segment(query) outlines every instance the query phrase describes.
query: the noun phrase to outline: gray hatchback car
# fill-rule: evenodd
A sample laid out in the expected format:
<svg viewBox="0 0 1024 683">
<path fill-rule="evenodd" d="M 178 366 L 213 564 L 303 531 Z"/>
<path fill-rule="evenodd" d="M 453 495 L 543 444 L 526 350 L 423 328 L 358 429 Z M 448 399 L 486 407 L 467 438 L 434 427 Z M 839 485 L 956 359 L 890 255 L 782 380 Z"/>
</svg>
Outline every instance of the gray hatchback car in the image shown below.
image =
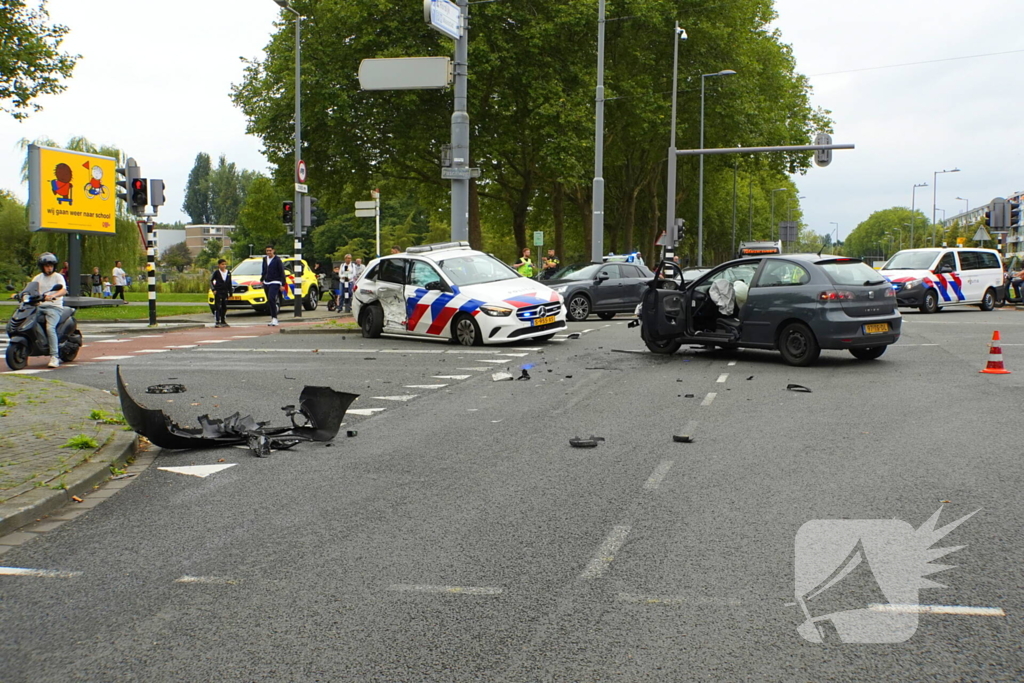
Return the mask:
<svg viewBox="0 0 1024 683">
<path fill-rule="evenodd" d="M 801 367 L 814 363 L 822 349 L 848 350 L 855 358 L 866 360 L 878 358 L 900 337 L 902 321 L 891 286 L 879 273 L 858 259 L 818 254 L 786 254 L 739 259 L 720 265 L 678 291 L 656 289 L 654 281 L 645 293 L 638 312 L 642 338 L 652 353 L 673 354 L 684 344 L 736 348 L 778 349 L 787 363 Z"/>
</svg>

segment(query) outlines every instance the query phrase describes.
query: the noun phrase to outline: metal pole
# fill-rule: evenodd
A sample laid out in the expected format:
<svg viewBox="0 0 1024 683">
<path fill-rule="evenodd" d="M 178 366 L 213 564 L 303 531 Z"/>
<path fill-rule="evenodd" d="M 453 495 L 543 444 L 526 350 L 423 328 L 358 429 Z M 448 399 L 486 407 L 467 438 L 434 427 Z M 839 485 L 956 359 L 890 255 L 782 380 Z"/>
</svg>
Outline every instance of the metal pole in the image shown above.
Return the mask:
<svg viewBox="0 0 1024 683">
<path fill-rule="evenodd" d="M 295 78 L 294 82 L 295 98 L 295 124 L 294 139 L 295 143 L 294 160 L 296 171 L 301 159 L 301 15 L 293 9 L 295 13 Z M 294 194 L 293 214 L 294 258 L 299 261 L 302 257 L 303 194 L 296 190 Z M 298 292 L 292 292 L 294 299 L 294 317 L 302 317 L 302 278 L 305 273 L 296 273 L 295 280 L 298 285 Z M 284 284 L 287 292 L 288 285 L 287 280 Z"/>
<path fill-rule="evenodd" d="M 936 210 L 937 177 L 939 172 L 933 172 L 933 200 L 932 233 L 932 246 L 935 246 L 936 232 L 935 228 Z"/>
<path fill-rule="evenodd" d="M 733 256 L 736 252 L 736 228 L 737 222 L 736 218 L 737 214 L 737 187 L 738 165 L 738 160 L 734 162 L 734 175 L 733 198 L 732 227 L 732 236 L 731 253 Z"/>
<path fill-rule="evenodd" d="M 678 60 L 678 51 L 679 41 L 685 38 L 685 30 L 681 35 L 678 20 L 675 24 L 673 36 L 674 51 L 672 85 L 671 129 L 668 156 L 667 189 L 666 198 L 666 238 L 671 242 L 671 237 L 674 233 L 676 216 L 677 166 L 676 143 Z M 675 244 L 670 243 L 666 250 L 666 253 L 670 259 L 674 252 Z"/>
<path fill-rule="evenodd" d="M 703 177 L 704 154 L 699 155 L 699 182 L 698 227 L 697 267 L 702 267 L 703 261 L 703 192 L 704 188 Z M 704 121 L 705 99 L 705 82 L 706 78 L 704 74 L 701 77 L 701 97 L 700 120 L 700 140 L 699 149 L 704 150 Z"/>
<path fill-rule="evenodd" d="M 753 183 L 752 179 L 748 182 L 749 194 L 749 205 L 748 228 L 748 240 L 752 241 L 753 206 Z"/>
<path fill-rule="evenodd" d="M 601 263 L 603 251 L 604 204 L 603 154 L 604 100 L 604 63 L 606 0 L 599 0 L 597 75 L 597 83 L 595 97 L 595 150 L 594 173 L 592 192 L 592 238 L 591 261 L 595 263 Z"/>
<path fill-rule="evenodd" d="M 148 292 L 149 322 L 149 326 L 156 326 L 156 274 L 155 270 L 156 266 L 156 248 L 154 238 L 154 223 L 152 215 L 146 215 L 146 222 Z"/>
<path fill-rule="evenodd" d="M 469 181 L 468 174 L 470 150 L 470 118 L 467 110 L 468 86 L 468 0 L 456 0 L 461 12 L 462 28 L 461 37 L 455 41 L 454 80 L 454 109 L 451 120 L 452 167 L 467 169 L 467 178 L 453 178 L 451 182 L 451 241 L 465 241 L 469 239 L 468 228 L 469 202 Z"/>
<path fill-rule="evenodd" d="M 375 216 L 376 238 L 376 256 L 379 258 L 381 254 L 380 235 L 380 195 L 379 190 L 374 189 L 373 195 L 375 202 Z"/>
<path fill-rule="evenodd" d="M 914 248 L 914 225 L 915 215 L 916 207 L 915 209 L 916 190 L 919 185 L 915 184 L 912 190 L 912 201 L 910 231 L 910 248 Z"/>
<path fill-rule="evenodd" d="M 770 194 L 770 204 L 771 208 L 770 211 L 770 240 L 774 241 L 774 231 L 775 227 L 774 214 L 774 194 L 777 190 L 772 190 Z"/>
</svg>

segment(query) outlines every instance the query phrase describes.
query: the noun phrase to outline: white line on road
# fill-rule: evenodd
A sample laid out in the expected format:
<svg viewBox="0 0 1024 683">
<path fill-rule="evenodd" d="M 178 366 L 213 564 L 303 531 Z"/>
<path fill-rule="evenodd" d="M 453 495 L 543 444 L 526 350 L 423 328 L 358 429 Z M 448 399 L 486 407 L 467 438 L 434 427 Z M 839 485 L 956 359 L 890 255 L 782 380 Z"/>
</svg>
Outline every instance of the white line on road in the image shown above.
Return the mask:
<svg viewBox="0 0 1024 683">
<path fill-rule="evenodd" d="M 735 361 L 731 361 L 726 365 L 731 366 L 735 366 L 737 363 L 737 361 L 733 360 Z"/>
<path fill-rule="evenodd" d="M 439 379 L 446 379 L 463 380 L 472 376 L 470 375 L 440 375 L 436 376 L 432 376 L 432 378 Z M 481 368 L 482 371 L 487 368 Z"/>
<path fill-rule="evenodd" d="M 713 401 L 717 395 L 717 393 L 712 392 L 707 394 L 707 395 L 700 405 L 703 406 L 710 406 Z"/>
<path fill-rule="evenodd" d="M 493 355 L 499 356 L 514 357 L 524 357 L 530 354 L 527 353 L 494 353 Z"/>
<path fill-rule="evenodd" d="M 346 411 L 346 414 L 365 416 L 371 416 L 376 413 L 386 410 L 386 408 L 378 408 L 356 409 L 351 409 L 351 408 Z"/>
<path fill-rule="evenodd" d="M 115 355 L 113 356 L 102 356 L 95 359 L 100 361 L 107 360 L 121 360 L 135 358 L 135 356 L 121 355 Z"/>
<path fill-rule="evenodd" d="M 174 583 L 201 584 L 235 585 L 239 583 L 239 580 L 225 577 L 207 576 L 198 576 L 185 575 L 175 580 Z"/>
<path fill-rule="evenodd" d="M 50 578 L 71 578 L 80 575 L 82 572 L 74 571 L 64 571 L 35 569 L 12 567 L 0 567 L 0 575 L 17 576 L 26 576 Z"/>
<path fill-rule="evenodd" d="M 471 371 L 477 371 L 477 372 L 490 370 L 492 368 L 484 367 L 460 367 L 456 370 Z"/>
<path fill-rule="evenodd" d="M 513 362 L 513 361 L 507 359 L 501 360 L 503 359 L 481 359 L 480 363 L 481 362 L 491 363 L 496 364 L 509 364 Z"/>
<path fill-rule="evenodd" d="M 232 335 L 233 338 L 238 339 L 256 338 L 259 336 L 255 335 Z"/>
<path fill-rule="evenodd" d="M 441 388 L 448 386 L 448 384 L 433 384 L 431 385 L 403 385 L 403 388 L 432 389 L 436 389 Z"/>
<path fill-rule="evenodd" d="M 376 396 L 372 397 L 373 399 L 395 401 L 408 401 L 417 397 L 417 395 L 399 395 L 395 396 Z"/>
<path fill-rule="evenodd" d="M 717 378 L 716 383 L 725 383 L 728 377 L 728 373 L 724 373 L 719 375 L 718 380 Z"/>
<path fill-rule="evenodd" d="M 580 576 L 581 579 L 591 579 L 600 577 L 614 559 L 614 555 L 622 545 L 632 527 L 625 525 L 614 527 L 597 552 L 596 556 L 593 558 Z"/>
<path fill-rule="evenodd" d="M 672 460 L 663 460 L 658 466 L 651 475 L 644 485 L 643 488 L 647 490 L 656 490 L 675 462 Z"/>
<path fill-rule="evenodd" d="M 95 343 L 122 343 L 130 341 L 129 339 L 103 339 L 99 340 L 96 340 Z"/>
<path fill-rule="evenodd" d="M 502 593 L 504 589 L 493 587 L 449 586 L 428 585 L 414 584 L 395 584 L 388 587 L 389 590 L 404 592 L 414 592 L 475 595 L 498 595 Z"/>
<path fill-rule="evenodd" d="M 585 334 L 594 331 L 594 329 L 586 329 L 581 331 L 581 334 Z"/>
<path fill-rule="evenodd" d="M 230 339 L 216 339 L 212 340 L 201 340 L 197 341 L 197 344 L 214 344 L 225 343 L 231 341 Z"/>
<path fill-rule="evenodd" d="M 133 353 L 161 353 L 168 352 L 170 349 L 146 349 L 142 350 L 133 351 Z"/>
<path fill-rule="evenodd" d="M 189 345 L 169 345 L 165 348 L 172 349 L 184 349 L 197 348 L 197 345 L 193 344 Z M 232 351 L 238 351 L 237 349 Z M 230 349 L 225 349 L 226 351 Z"/>
<path fill-rule="evenodd" d="M 379 353 L 390 353 L 413 354 L 441 354 L 446 352 L 444 350 L 424 349 L 382 349 Z"/>
<path fill-rule="evenodd" d="M 734 599 L 713 599 L 689 598 L 678 596 L 651 596 L 635 594 L 618 593 L 616 597 L 617 601 L 636 604 L 657 605 L 710 605 L 739 606 L 742 604 L 740 600 Z"/>
<path fill-rule="evenodd" d="M 942 614 L 976 616 L 1006 616 L 1004 610 L 1000 608 L 984 607 L 933 605 L 905 604 L 869 604 L 869 609 L 878 612 L 909 614 Z"/>
<path fill-rule="evenodd" d="M 48 369 L 21 369 L 23 370 L 12 371 L 6 374 L 30 375 L 47 372 L 51 371 Z"/>
<path fill-rule="evenodd" d="M 494 353 L 493 351 L 485 350 L 476 350 L 462 349 L 460 350 L 450 350 L 444 351 L 444 353 L 451 354 L 473 354 L 480 355 L 484 354 L 489 355 Z"/>
</svg>

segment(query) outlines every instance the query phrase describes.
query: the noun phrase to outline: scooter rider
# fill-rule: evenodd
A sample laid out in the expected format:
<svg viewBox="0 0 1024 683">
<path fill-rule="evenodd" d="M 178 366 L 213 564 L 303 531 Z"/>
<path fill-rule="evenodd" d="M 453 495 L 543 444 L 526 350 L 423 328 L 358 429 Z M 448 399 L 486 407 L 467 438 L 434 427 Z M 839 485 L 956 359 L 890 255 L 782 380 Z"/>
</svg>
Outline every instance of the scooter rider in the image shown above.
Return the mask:
<svg viewBox="0 0 1024 683">
<path fill-rule="evenodd" d="M 33 278 L 33 282 L 38 282 L 39 290 L 43 293 L 43 301 L 39 305 L 40 312 L 44 315 L 46 322 L 46 329 L 51 359 L 48 366 L 52 368 L 59 367 L 60 363 L 57 328 L 63 307 L 63 298 L 67 293 L 65 278 L 60 273 L 56 272 L 57 258 L 51 253 L 45 252 L 38 258 L 38 264 L 42 272 Z M 59 289 L 51 290 L 59 284 Z"/>
</svg>

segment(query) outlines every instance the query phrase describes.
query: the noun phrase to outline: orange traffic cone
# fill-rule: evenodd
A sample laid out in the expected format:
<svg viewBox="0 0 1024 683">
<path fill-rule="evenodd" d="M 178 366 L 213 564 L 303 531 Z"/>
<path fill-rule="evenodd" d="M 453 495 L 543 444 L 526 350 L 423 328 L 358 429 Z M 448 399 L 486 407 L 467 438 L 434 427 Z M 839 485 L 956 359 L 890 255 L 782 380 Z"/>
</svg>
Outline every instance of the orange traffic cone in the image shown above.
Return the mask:
<svg viewBox="0 0 1024 683">
<path fill-rule="evenodd" d="M 993 337 L 990 346 L 989 359 L 986 368 L 979 371 L 980 373 L 995 374 L 1011 374 L 1011 371 L 1005 369 L 1002 358 L 1000 342 L 1000 335 L 999 331 L 994 331 Z"/>
</svg>

